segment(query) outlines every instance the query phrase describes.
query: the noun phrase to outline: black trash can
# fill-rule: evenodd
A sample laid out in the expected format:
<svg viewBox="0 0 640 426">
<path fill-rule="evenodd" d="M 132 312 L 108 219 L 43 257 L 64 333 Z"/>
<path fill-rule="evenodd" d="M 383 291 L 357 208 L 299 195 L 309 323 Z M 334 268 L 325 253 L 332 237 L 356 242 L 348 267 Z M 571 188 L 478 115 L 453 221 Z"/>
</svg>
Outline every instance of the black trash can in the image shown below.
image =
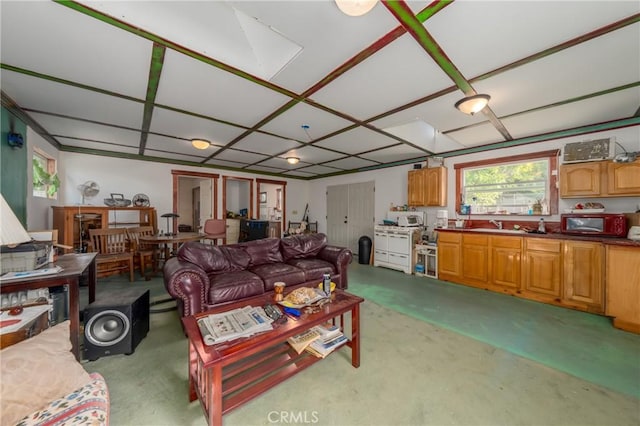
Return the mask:
<svg viewBox="0 0 640 426">
<path fill-rule="evenodd" d="M 360 237 L 358 242 L 359 246 L 359 264 L 369 264 L 370 260 L 372 244 L 372 240 L 367 236 Z"/>
</svg>

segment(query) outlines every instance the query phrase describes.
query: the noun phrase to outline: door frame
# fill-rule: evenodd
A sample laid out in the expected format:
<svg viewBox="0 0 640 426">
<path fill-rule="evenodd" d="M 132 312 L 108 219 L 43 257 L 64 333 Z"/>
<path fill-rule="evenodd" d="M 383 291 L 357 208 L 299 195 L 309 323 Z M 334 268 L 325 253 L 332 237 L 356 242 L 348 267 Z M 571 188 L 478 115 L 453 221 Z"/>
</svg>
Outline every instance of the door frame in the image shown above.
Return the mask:
<svg viewBox="0 0 640 426">
<path fill-rule="evenodd" d="M 226 213 L 227 211 L 226 207 L 227 185 L 227 180 L 246 181 L 249 183 L 249 208 L 248 215 L 247 219 L 251 219 L 253 214 L 253 178 L 249 178 L 230 176 L 222 175 L 222 212 L 223 218 L 226 218 Z"/>
<path fill-rule="evenodd" d="M 276 185 L 282 186 L 282 201 L 281 208 L 282 212 L 281 227 L 281 236 L 284 232 L 286 221 L 286 189 L 287 181 L 279 181 L 267 179 L 256 178 L 257 187 L 256 194 L 256 205 L 260 206 L 259 205 L 259 197 L 261 192 L 261 184 L 265 184 Z"/>
<path fill-rule="evenodd" d="M 212 188 L 212 207 L 213 217 L 217 219 L 217 181 L 219 177 L 219 174 L 206 173 L 183 170 L 177 170 L 171 169 L 173 192 L 172 196 L 173 210 L 174 213 L 178 211 L 179 199 L 179 177 L 196 177 L 204 179 L 213 179 Z M 173 217 L 172 229 L 178 229 L 177 226 L 178 219 Z"/>
</svg>

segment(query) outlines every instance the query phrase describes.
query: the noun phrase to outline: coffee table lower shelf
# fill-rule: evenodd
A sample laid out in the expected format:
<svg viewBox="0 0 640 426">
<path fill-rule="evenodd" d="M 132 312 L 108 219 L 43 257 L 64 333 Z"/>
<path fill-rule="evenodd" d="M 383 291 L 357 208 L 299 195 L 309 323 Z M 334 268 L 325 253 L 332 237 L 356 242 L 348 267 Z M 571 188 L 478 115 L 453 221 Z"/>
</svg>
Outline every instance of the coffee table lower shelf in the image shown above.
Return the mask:
<svg viewBox="0 0 640 426">
<path fill-rule="evenodd" d="M 222 414 L 225 414 L 249 401 L 280 383 L 309 367 L 322 359 L 304 351 L 300 355 L 285 342 L 260 352 L 250 357 L 241 360 L 222 368 Z M 201 401 L 205 413 L 210 413 L 215 400 L 214 389 L 221 389 L 213 384 L 215 374 L 213 369 L 204 367 L 203 363 L 196 360 L 195 363 L 191 380 L 195 394 L 190 397 L 191 402 L 197 398 Z"/>
</svg>

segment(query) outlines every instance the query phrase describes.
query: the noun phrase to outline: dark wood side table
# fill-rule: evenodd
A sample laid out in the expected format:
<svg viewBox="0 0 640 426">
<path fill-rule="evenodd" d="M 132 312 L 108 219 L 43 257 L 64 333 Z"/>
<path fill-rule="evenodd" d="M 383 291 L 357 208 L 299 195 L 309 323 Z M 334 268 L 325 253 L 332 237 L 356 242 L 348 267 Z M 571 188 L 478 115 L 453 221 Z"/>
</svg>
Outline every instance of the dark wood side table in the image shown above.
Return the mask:
<svg viewBox="0 0 640 426">
<path fill-rule="evenodd" d="M 95 293 L 97 280 L 95 259 L 98 253 L 85 253 L 81 254 L 67 254 L 60 256 L 54 264 L 47 265 L 46 267 L 59 266 L 64 269 L 56 274 L 5 280 L 0 281 L 0 294 L 47 287 L 68 286 L 68 304 L 70 324 L 70 337 L 72 345 L 72 350 L 77 360 L 81 360 L 79 344 L 80 330 L 79 307 L 79 291 L 80 277 L 87 273 L 89 290 L 89 303 L 95 302 Z"/>
</svg>

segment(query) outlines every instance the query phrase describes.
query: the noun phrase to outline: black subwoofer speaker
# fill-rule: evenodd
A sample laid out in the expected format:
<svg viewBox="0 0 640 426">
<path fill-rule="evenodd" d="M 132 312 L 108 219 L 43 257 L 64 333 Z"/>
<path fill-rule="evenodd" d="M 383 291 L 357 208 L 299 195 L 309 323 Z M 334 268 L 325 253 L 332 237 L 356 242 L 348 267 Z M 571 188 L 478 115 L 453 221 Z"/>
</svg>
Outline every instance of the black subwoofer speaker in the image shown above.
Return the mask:
<svg viewBox="0 0 640 426">
<path fill-rule="evenodd" d="M 84 358 L 92 361 L 104 356 L 118 354 L 132 354 L 139 343 L 147 334 L 149 330 L 149 290 L 132 289 L 115 292 L 104 297 L 99 301 L 89 304 L 84 311 Z"/>
</svg>

